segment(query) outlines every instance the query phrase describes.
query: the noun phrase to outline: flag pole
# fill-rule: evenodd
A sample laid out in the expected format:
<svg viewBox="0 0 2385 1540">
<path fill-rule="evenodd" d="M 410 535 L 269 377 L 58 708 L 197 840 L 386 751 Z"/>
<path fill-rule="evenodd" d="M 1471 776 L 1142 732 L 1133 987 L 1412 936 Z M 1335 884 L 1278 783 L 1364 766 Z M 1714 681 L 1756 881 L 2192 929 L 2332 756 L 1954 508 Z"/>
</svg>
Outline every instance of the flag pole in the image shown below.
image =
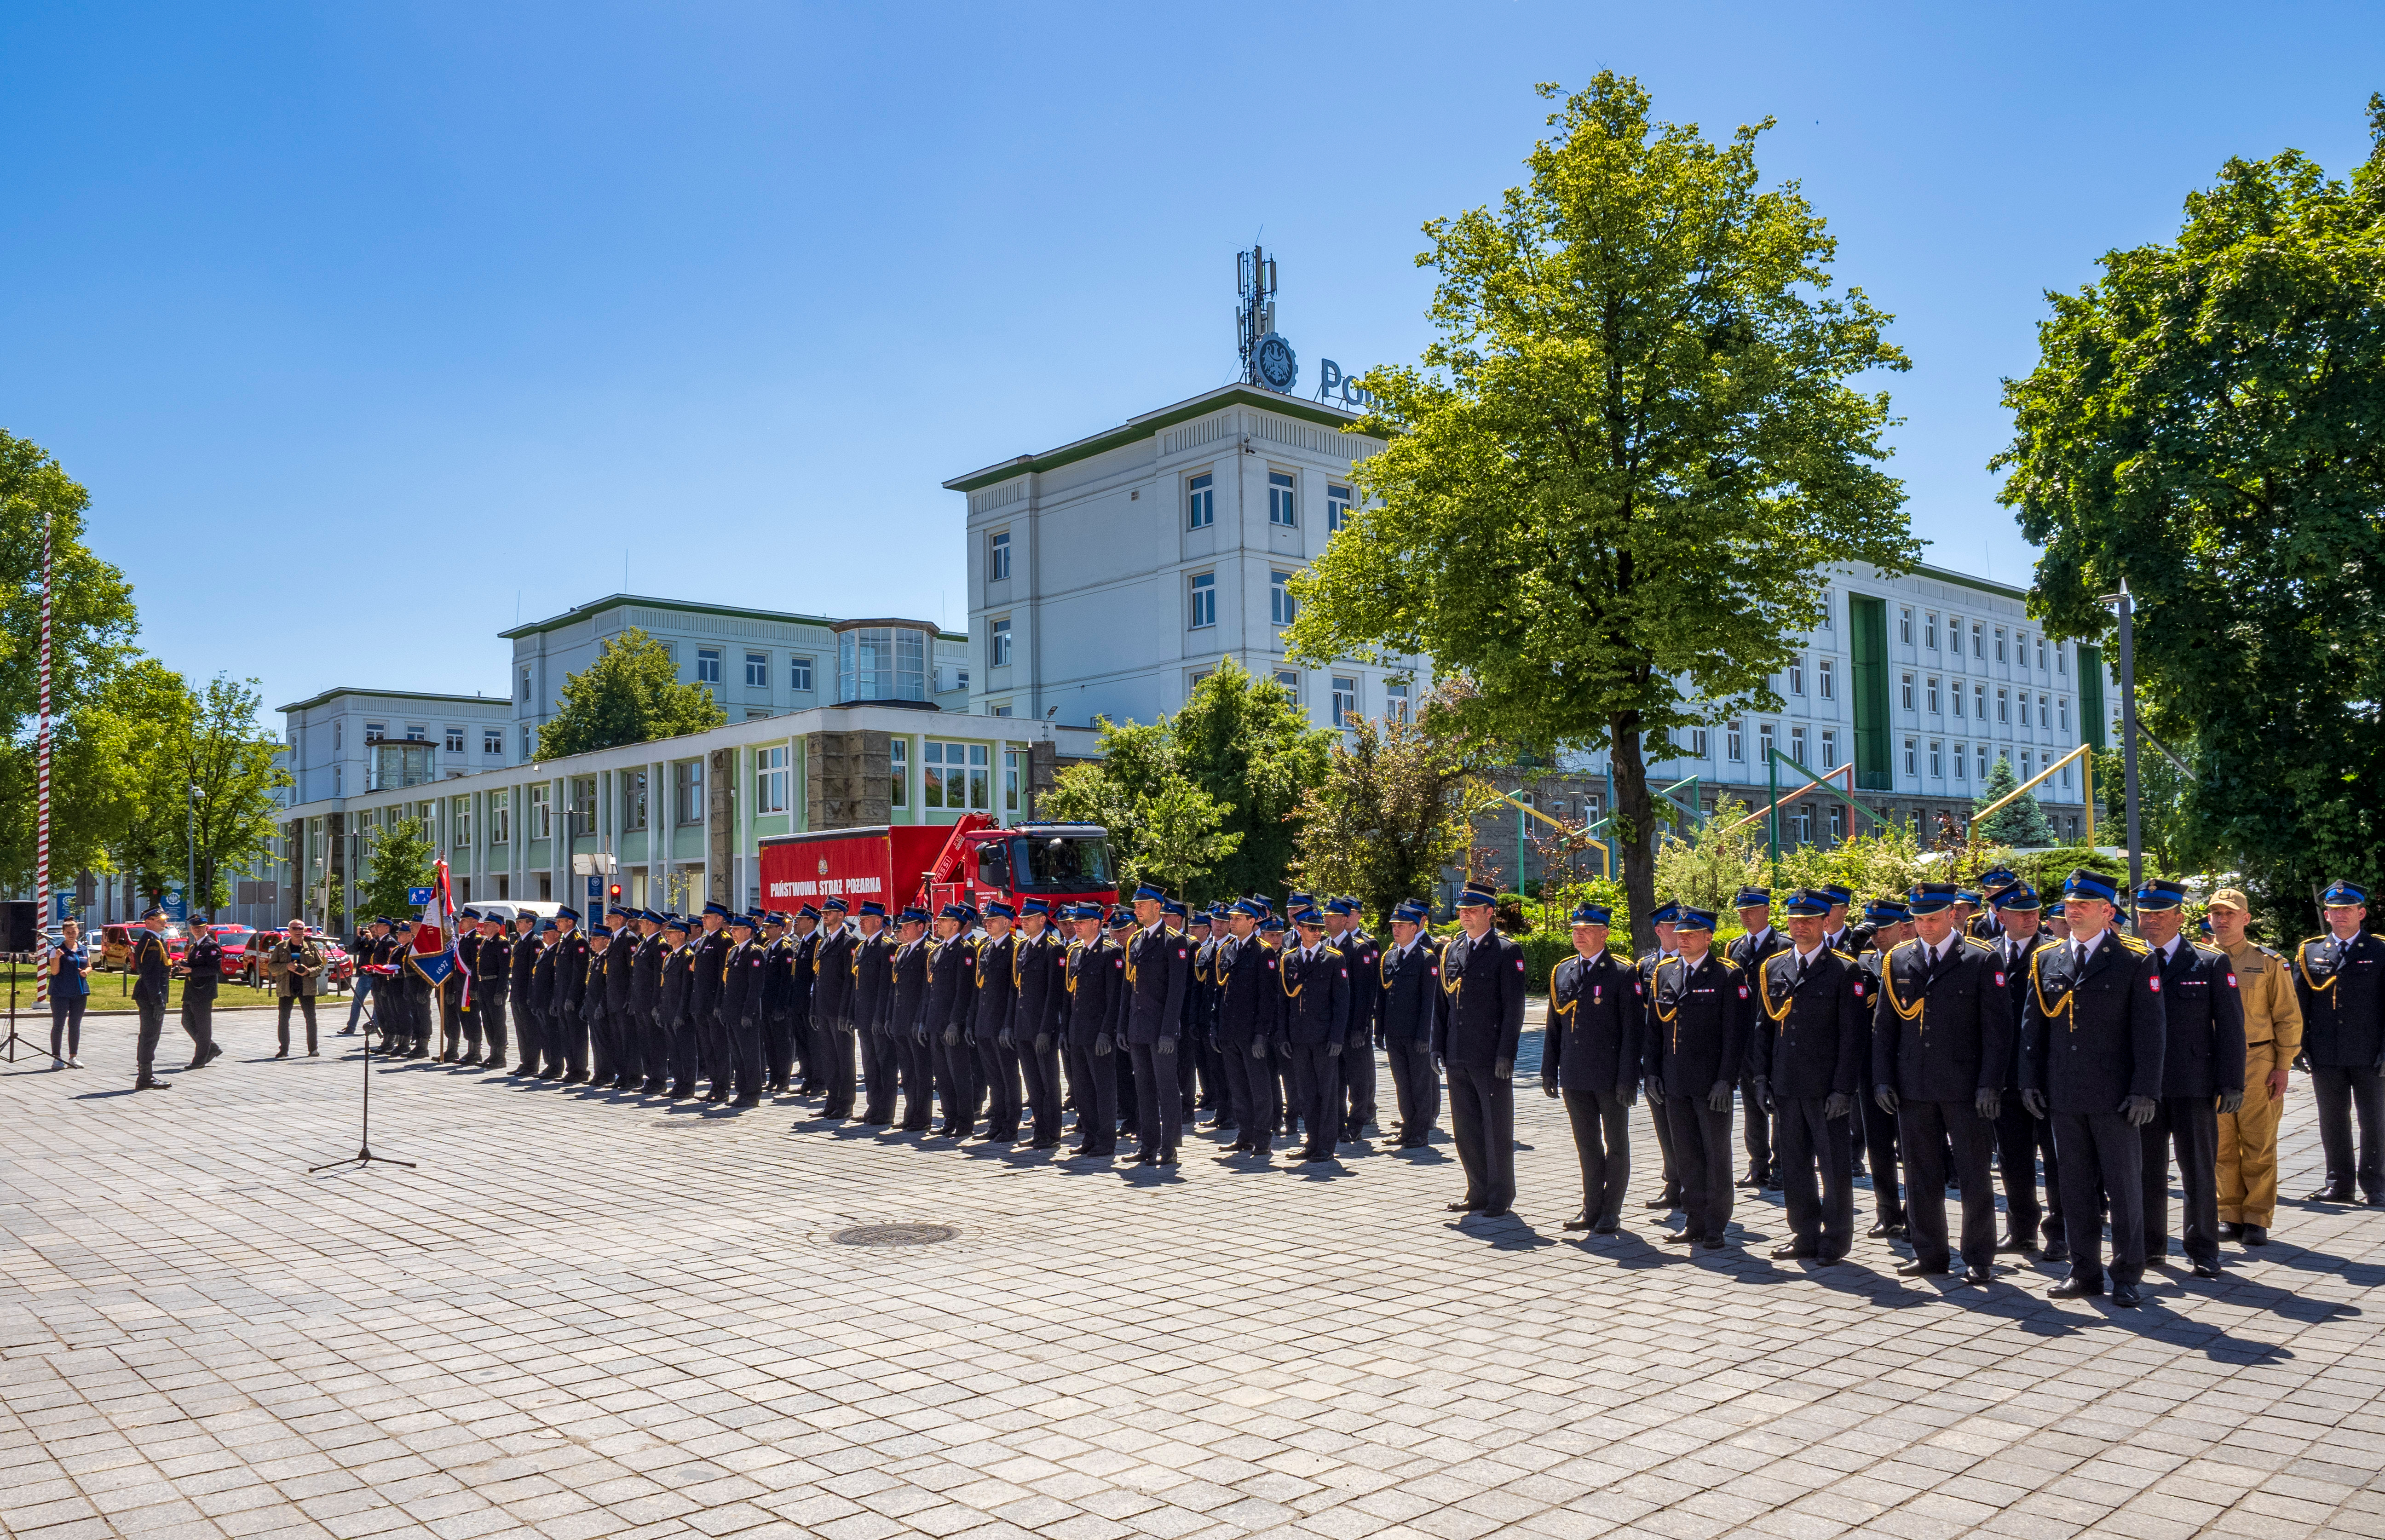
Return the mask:
<svg viewBox="0 0 2385 1540">
<path fill-rule="evenodd" d="M 35 985 L 37 1017 L 47 1011 L 49 992 L 48 920 L 53 901 L 50 890 L 49 853 L 51 821 L 52 730 L 51 727 L 52 682 L 53 512 L 44 508 L 37 754 L 37 824 L 35 888 L 36 915 Z M 6 1037 L 10 1062 L 14 1062 L 17 1036 L 13 1008 Z M 15 996 L 12 970 L 11 1006 Z"/>
</svg>

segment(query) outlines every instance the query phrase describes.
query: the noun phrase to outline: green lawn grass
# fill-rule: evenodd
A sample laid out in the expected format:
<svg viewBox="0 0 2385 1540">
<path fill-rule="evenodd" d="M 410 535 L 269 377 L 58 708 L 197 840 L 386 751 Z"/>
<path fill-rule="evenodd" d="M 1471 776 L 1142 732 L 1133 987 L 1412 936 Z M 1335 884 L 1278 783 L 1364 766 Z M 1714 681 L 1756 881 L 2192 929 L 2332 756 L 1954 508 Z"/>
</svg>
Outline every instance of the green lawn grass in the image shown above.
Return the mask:
<svg viewBox="0 0 2385 1540">
<path fill-rule="evenodd" d="M 119 973 L 87 975 L 92 992 L 88 1012 L 128 1011 L 134 1009 L 131 975 Z M 216 1010 L 274 1009 L 276 997 L 270 988 L 253 988 L 232 980 L 219 985 L 216 1001 Z M 19 1012 L 30 1012 L 33 1007 L 36 979 L 34 968 L 28 964 L 0 964 L 0 1005 L 5 1005 L 5 992 L 14 984 Z M 178 1011 L 184 995 L 185 981 L 178 977 L 169 981 L 169 1013 Z M 343 1013 L 348 997 L 344 994 L 333 995 L 327 991 L 318 998 L 318 1013 L 331 1010 L 331 1002 L 337 1000 Z"/>
</svg>

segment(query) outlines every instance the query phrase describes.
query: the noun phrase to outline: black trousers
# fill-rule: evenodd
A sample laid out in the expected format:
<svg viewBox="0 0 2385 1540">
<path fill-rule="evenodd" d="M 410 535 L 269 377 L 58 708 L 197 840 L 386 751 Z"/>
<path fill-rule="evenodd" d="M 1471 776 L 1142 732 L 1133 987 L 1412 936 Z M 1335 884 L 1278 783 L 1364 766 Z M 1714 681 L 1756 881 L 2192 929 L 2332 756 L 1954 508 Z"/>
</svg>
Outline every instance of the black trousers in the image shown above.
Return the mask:
<svg viewBox="0 0 2385 1540">
<path fill-rule="evenodd" d="M 1770 1114 L 1767 1113 L 1755 1093 L 1753 1076 L 1742 1076 L 1739 1083 L 1742 1119 L 1742 1140 L 1752 1174 L 1761 1176 L 1772 1171 L 1775 1153 Z M 1769 1025 L 1759 1022 L 1760 1028 Z"/>
<path fill-rule="evenodd" d="M 1863 1122 L 1863 1136 L 1873 1195 L 1875 1222 L 1890 1224 L 1904 1224 L 1906 1218 L 1903 1189 L 1900 1186 L 1899 1140 L 1897 1117 L 1879 1107 L 1869 1093 L 1858 1094 Z"/>
<path fill-rule="evenodd" d="M 756 1104 L 766 1090 L 764 1046 L 761 1021 L 749 1015 L 736 1022 L 723 1025 L 729 1039 L 732 1064 L 732 1095 L 736 1100 Z"/>
<path fill-rule="evenodd" d="M 1571 1125 L 1582 1176 L 1584 1215 L 1592 1222 L 1618 1219 L 1630 1180 L 1630 1163 L 1629 1138 L 1630 1105 L 1612 1091 L 1565 1089 L 1561 1097 Z"/>
<path fill-rule="evenodd" d="M 1173 1150 L 1180 1140 L 1182 1100 L 1176 1072 L 1181 1053 L 1159 1054 L 1156 1042 L 1129 1046 L 1137 1099 L 1137 1135 L 1139 1149 L 1157 1151 Z"/>
<path fill-rule="evenodd" d="M 850 1119 L 854 1113 L 857 1082 L 855 1033 L 845 1024 L 815 1020 L 814 1050 L 822 1062 L 825 1091 L 821 1116 L 833 1119 Z"/>
<path fill-rule="evenodd" d="M 1775 1170 L 1781 1181 L 1788 1223 L 1798 1244 L 1814 1248 L 1820 1258 L 1836 1259 L 1847 1255 L 1853 1241 L 1853 1119 L 1825 1117 L 1826 1097 L 1776 1097 L 1773 1119 Z"/>
<path fill-rule="evenodd" d="M 2104 1282 L 2101 1211 L 2104 1201 L 2109 1200 L 2113 1242 L 2110 1278 L 2115 1284 L 2140 1282 L 2145 1264 L 2142 1186 L 2142 1134 L 2117 1112 L 2084 1114 L 2056 1112 L 2051 1120 L 2059 1154 L 2067 1244 L 2072 1251 L 2071 1276 L 2100 1288 Z"/>
<path fill-rule="evenodd" d="M 2385 1189 L 2385 1073 L 2373 1068 L 2315 1064 L 2311 1073 L 2326 1167 L 2328 1190 L 2349 1195 L 2356 1186 L 2363 1197 L 2377 1197 Z M 2356 1114 L 2358 1133 L 2356 1161 L 2353 1128 Z"/>
<path fill-rule="evenodd" d="M 873 1124 L 883 1124 L 894 1122 L 900 1077 L 900 1058 L 892 1029 L 872 1025 L 860 1030 L 858 1046 L 861 1056 L 861 1074 L 864 1094 L 863 1122 Z"/>
<path fill-rule="evenodd" d="M 1678 1207 L 1682 1189 L 1679 1170 L 1675 1152 L 1671 1123 L 1663 1107 L 1652 1107 L 1652 1122 L 1659 1151 L 1662 1187 L 1661 1196 Z"/>
<path fill-rule="evenodd" d="M 506 1055 L 507 1031 L 506 1001 L 504 996 L 497 995 L 479 1004 L 473 1013 L 479 1023 L 480 1034 L 486 1043 L 486 1061 L 492 1063 L 502 1063 Z"/>
<path fill-rule="evenodd" d="M 1378 1079 L 1370 1034 L 1362 1027 L 1352 1031 L 1340 1058 L 1342 1075 L 1342 1139 L 1352 1143 L 1363 1138 L 1366 1126 L 1378 1123 L 1377 1086 Z"/>
<path fill-rule="evenodd" d="M 549 1016 L 550 1059 L 570 1074 L 585 1075 L 588 1068 L 590 1045 L 590 1026 L 578 1004 L 566 1004 L 551 1012 Z"/>
<path fill-rule="evenodd" d="M 815 1080 L 811 1051 L 813 1038 L 810 1029 L 810 1017 L 807 1000 L 788 1015 L 788 1033 L 790 1059 L 787 1070 L 780 1076 L 780 1083 L 782 1090 L 800 1084 L 806 1090 L 813 1088 Z"/>
<path fill-rule="evenodd" d="M 1191 1033 L 1180 1033 L 1177 1051 L 1174 1055 L 1178 1087 L 1180 1099 L 1180 1124 L 1197 1125 L 1198 1100 L 1197 1075 L 1199 1058 Z M 1018 1046 L 1023 1055 L 1028 1045 L 1022 1041 Z"/>
<path fill-rule="evenodd" d="M 144 1079 L 152 1077 L 155 1055 L 164 1025 L 165 1004 L 162 1000 L 153 1002 L 135 999 L 139 1024 L 136 1049 L 136 1062 L 139 1077 Z"/>
<path fill-rule="evenodd" d="M 1421 1143 L 1428 1139 L 1438 1122 L 1441 1109 L 1441 1084 L 1429 1040 L 1392 1041 L 1385 1051 L 1399 1113 L 1399 1136 L 1404 1143 Z"/>
<path fill-rule="evenodd" d="M 593 1083 L 599 1085 L 609 1084 L 618 1072 L 615 1022 L 609 1010 L 600 1003 L 590 1009 L 583 1009 L 584 1036 L 587 1048 L 586 1067 Z"/>
<path fill-rule="evenodd" d="M 1952 1265 L 1945 1198 L 1949 1148 L 1961 1195 L 1960 1252 L 1966 1265 L 1985 1269 L 1992 1265 L 1997 1240 L 1994 1191 L 1989 1169 L 1994 1127 L 1968 1102 L 1931 1101 L 1905 1099 L 1898 1109 L 1899 1136 L 1907 1168 L 1906 1215 L 1916 1260 L 1927 1268 L 1939 1269 Z"/>
<path fill-rule="evenodd" d="M 1021 1111 L 1017 1051 L 999 1043 L 995 1033 L 981 1034 L 976 1047 L 979 1076 L 987 1092 L 987 1138 L 999 1142 L 1017 1138 Z"/>
<path fill-rule="evenodd" d="M 792 1072 L 793 1048 L 793 1021 L 790 1012 L 781 1010 L 765 1012 L 761 1024 L 764 1072 L 768 1087 L 774 1091 L 785 1086 Z"/>
<path fill-rule="evenodd" d="M 1219 1047 L 1230 1118 L 1237 1130 L 1237 1143 L 1246 1143 L 1261 1154 L 1271 1151 L 1275 1126 L 1275 1076 L 1268 1058 L 1255 1055 L 1253 1044 L 1222 1041 Z"/>
<path fill-rule="evenodd" d="M 1303 1112 L 1295 1070 L 1296 1056 L 1291 1045 L 1280 1037 L 1272 1043 L 1269 1062 L 1276 1083 L 1277 1133 L 1288 1136 L 1302 1119 Z"/>
<path fill-rule="evenodd" d="M 2216 1184 L 2217 1114 L 2214 1098 L 2204 1097 L 2160 1098 L 2154 1119 L 2142 1130 L 2143 1249 L 2149 1265 L 2167 1253 L 2167 1195 L 2170 1158 L 2174 1149 L 2184 1196 L 2181 1230 L 2185 1254 L 2191 1261 L 2215 1263 L 2219 1260 Z"/>
<path fill-rule="evenodd" d="M 277 1033 L 280 1049 L 287 1050 L 291 1045 L 291 1017 L 293 1005 L 300 1010 L 304 1023 L 307 1050 L 311 1053 L 317 1051 L 318 1045 L 315 997 L 303 994 L 281 997 L 277 1001 Z"/>
<path fill-rule="evenodd" d="M 1078 1099 L 1078 1126 L 1081 1149 L 1088 1156 L 1115 1154 L 1117 1125 L 1117 1082 L 1104 1056 L 1095 1056 L 1090 1044 L 1069 1046 L 1070 1073 Z"/>
<path fill-rule="evenodd" d="M 2008 1230 L 2016 1236 L 2043 1236 L 2049 1241 L 2064 1235 L 2058 1155 L 2054 1149 L 2051 1122 L 2032 1116 L 2015 1095 L 2007 1094 L 1996 1121 L 1997 1158 L 2006 1206 Z M 2038 1167 L 2041 1157 L 2044 1167 L 2042 1204 L 2040 1199 Z"/>
<path fill-rule="evenodd" d="M 1212 1043 L 1212 1033 L 1204 1030 L 1195 1047 L 1200 1072 L 1201 1093 L 1198 1105 L 1217 1111 L 1216 1126 L 1230 1126 L 1234 1116 L 1231 1086 L 1226 1066 L 1227 1054 L 1222 1044 Z"/>
<path fill-rule="evenodd" d="M 631 1006 L 626 1002 L 609 1012 L 615 1042 L 617 1080 L 630 1088 L 640 1088 L 647 1076 L 657 1072 L 650 1056 L 652 1042 L 649 1027 L 651 1017 L 649 1011 Z"/>
<path fill-rule="evenodd" d="M 1722 1237 L 1732 1215 L 1734 1198 L 1729 1107 L 1718 1112 L 1709 1109 L 1704 1096 L 1667 1093 L 1661 1111 L 1670 1132 L 1675 1172 L 1678 1177 L 1679 1205 L 1685 1213 L 1687 1234 L 1712 1237 Z"/>
<path fill-rule="evenodd" d="M 1497 1077 L 1490 1065 L 1447 1065 L 1453 1136 L 1467 1182 L 1467 1200 L 1479 1199 L 1485 1213 L 1501 1213 L 1511 1208 L 1517 1193 L 1514 1161 L 1514 1081 Z"/>
<path fill-rule="evenodd" d="M 973 1044 L 965 1036 L 948 1044 L 941 1035 L 931 1037 L 931 1046 L 941 1066 L 940 1087 L 944 1097 L 944 1127 L 964 1137 L 972 1133 L 983 1103 L 985 1087 Z"/>
<path fill-rule="evenodd" d="M 1039 1049 L 1034 1038 L 1018 1045 L 1017 1055 L 1023 1080 L 1026 1103 L 1031 1113 L 1032 1142 L 1045 1148 L 1057 1143 L 1061 1133 L 1063 1091 L 1056 1034 L 1044 1033 L 1041 1039 L 1044 1046 Z"/>
<path fill-rule="evenodd" d="M 181 1025 L 193 1042 L 193 1064 L 196 1065 L 206 1058 L 213 1044 L 212 1015 L 215 998 L 211 995 L 194 998 L 190 994 L 187 987 L 181 1009 Z M 308 1045 L 311 1051 L 316 1046 L 311 1030 Z"/>
<path fill-rule="evenodd" d="M 510 1002 L 517 1032 L 517 1072 L 534 1072 L 540 1065 L 543 1054 L 540 1013 L 531 1009 L 526 997 L 515 996 Z"/>
<path fill-rule="evenodd" d="M 1292 1088 L 1286 1111 L 1287 1119 L 1297 1119 L 1303 1129 L 1303 1154 L 1305 1159 L 1326 1159 L 1331 1156 L 1339 1133 L 1337 1065 L 1324 1044 L 1308 1045 L 1284 1044 L 1282 1049 L 1286 1062 L 1285 1073 Z"/>
</svg>

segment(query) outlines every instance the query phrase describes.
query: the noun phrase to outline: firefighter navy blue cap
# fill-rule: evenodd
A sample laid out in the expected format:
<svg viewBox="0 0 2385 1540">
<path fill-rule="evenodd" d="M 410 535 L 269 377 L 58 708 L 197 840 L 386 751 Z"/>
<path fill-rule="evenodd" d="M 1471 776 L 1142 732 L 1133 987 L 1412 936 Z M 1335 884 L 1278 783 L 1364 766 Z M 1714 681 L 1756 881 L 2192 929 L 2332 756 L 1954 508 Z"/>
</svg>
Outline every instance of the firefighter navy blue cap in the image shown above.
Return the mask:
<svg viewBox="0 0 2385 1540">
<path fill-rule="evenodd" d="M 1429 909 L 1424 903 L 1413 898 L 1401 902 L 1394 910 L 1392 917 L 1394 921 L 1421 925 L 1429 918 Z"/>
<path fill-rule="evenodd" d="M 2065 905 L 2064 900 L 2055 899 L 2043 903 L 2043 913 L 2047 918 L 2064 918 Z"/>
<path fill-rule="evenodd" d="M 588 932 L 590 939 L 609 939 L 612 934 L 611 930 L 606 926 L 599 925 L 591 927 Z"/>
<path fill-rule="evenodd" d="M 1325 923 L 1323 914 L 1312 907 L 1299 911 L 1292 916 L 1292 923 L 1303 928 L 1322 928 Z"/>
<path fill-rule="evenodd" d="M 1827 896 L 1833 906 L 1842 906 L 1852 905 L 1853 894 L 1851 889 L 1843 886 L 1832 884 L 1822 885 L 1819 890 Z"/>
<path fill-rule="evenodd" d="M 2017 875 L 2007 868 L 1999 866 L 1981 875 L 1979 880 L 1982 888 L 2010 886 L 2018 881 Z"/>
<path fill-rule="evenodd" d="M 144 910 L 141 917 L 144 921 L 153 918 L 164 916 L 169 913 L 162 905 L 154 904 Z"/>
<path fill-rule="evenodd" d="M 1674 924 L 1676 931 L 1711 932 L 1714 926 L 1715 917 L 1708 913 L 1684 905 Z"/>
<path fill-rule="evenodd" d="M 887 912 L 883 904 L 875 900 L 864 900 L 856 913 L 859 917 L 877 917 L 882 919 L 886 918 Z"/>
<path fill-rule="evenodd" d="M 1181 918 L 1189 918 L 1186 905 L 1173 899 L 1166 899 L 1161 901 L 1162 912 Z"/>
<path fill-rule="evenodd" d="M 682 917 L 674 915 L 663 921 L 663 928 L 667 930 L 675 930 L 684 934 L 690 930 L 690 923 Z"/>
<path fill-rule="evenodd" d="M 1769 890 L 1762 888 L 1745 887 L 1739 891 L 1733 901 L 1733 908 L 1745 909 L 1754 907 L 1768 907 L 1772 900 Z"/>
<path fill-rule="evenodd" d="M 1030 897 L 1023 900 L 1019 906 L 1019 913 L 1022 916 L 1031 914 L 1049 915 L 1052 912 L 1050 903 L 1045 899 Z"/>
<path fill-rule="evenodd" d="M 1828 894 L 1817 888 L 1808 888 L 1798 889 L 1792 893 L 1784 904 L 1785 913 L 1791 917 L 1825 918 L 1832 905 Z"/>
<path fill-rule="evenodd" d="M 841 913 L 848 913 L 850 907 L 848 901 L 840 896 L 830 898 L 825 900 L 822 906 L 823 912 L 832 911 Z"/>
<path fill-rule="evenodd" d="M 2079 868 L 2073 870 L 2065 880 L 2064 888 L 2065 899 L 2092 899 L 2117 905 L 2118 890 L 2113 880 L 2092 869 Z"/>
<path fill-rule="evenodd" d="M 1981 903 L 1981 895 L 1975 890 L 1958 888 L 1955 897 L 1956 901 L 1977 907 Z"/>
<path fill-rule="evenodd" d="M 2041 909 L 2041 897 L 2026 884 L 2016 882 L 1996 894 L 1992 901 L 1999 911 L 2036 912 Z"/>
<path fill-rule="evenodd" d="M 930 913 L 923 908 L 912 906 L 902 909 L 897 917 L 900 923 L 926 925 L 930 918 Z"/>
<path fill-rule="evenodd" d="M 1113 908 L 1109 913 L 1106 922 L 1108 928 L 1115 929 L 1133 928 L 1136 922 L 1130 911 L 1123 907 Z"/>
<path fill-rule="evenodd" d="M 557 920 L 568 920 L 578 925 L 583 917 L 576 911 L 567 906 L 557 908 L 554 918 Z"/>
<path fill-rule="evenodd" d="M 1016 919 L 1016 914 L 1012 906 L 1006 902 L 997 900 L 987 901 L 983 907 L 983 915 L 986 919 L 1000 918 L 1007 920 Z"/>
<path fill-rule="evenodd" d="M 1904 905 L 1892 900 L 1883 899 L 1870 902 L 1866 906 L 1865 916 L 1867 922 L 1878 927 L 1905 923 L 1909 920 L 1910 914 Z"/>
<path fill-rule="evenodd" d="M 801 906 L 797 913 L 799 917 L 805 917 L 817 920 L 820 917 L 820 910 L 813 904 L 806 902 Z"/>
<path fill-rule="evenodd" d="M 1957 900 L 1958 889 L 1954 884 L 1917 884 L 1910 891 L 1906 902 L 1909 913 L 1916 916 L 1940 912 L 1953 905 Z"/>
<path fill-rule="evenodd" d="M 1677 921 L 1682 907 L 1679 902 L 1669 900 L 1655 909 L 1650 917 L 1652 925 L 1658 924 L 1671 925 Z"/>
<path fill-rule="evenodd" d="M 1588 902 L 1576 906 L 1569 914 L 1569 925 L 1609 925 L 1611 922 L 1611 908 Z"/>
<path fill-rule="evenodd" d="M 708 902 L 703 907 L 703 915 L 728 918 L 730 913 L 725 904 L 715 902 Z"/>
<path fill-rule="evenodd" d="M 1323 908 L 1327 913 L 1345 915 L 1355 913 L 1359 908 L 1355 900 L 1342 896 L 1336 896 L 1329 900 Z"/>
<path fill-rule="evenodd" d="M 965 924 L 970 922 L 974 917 L 974 912 L 967 905 L 955 902 L 951 902 L 943 906 L 939 913 L 939 917 L 961 922 Z"/>
<path fill-rule="evenodd" d="M 1238 900 L 1231 907 L 1231 913 L 1242 914 L 1255 920 L 1264 920 L 1267 913 L 1267 906 L 1248 897 Z"/>
<path fill-rule="evenodd" d="M 2140 911 L 2163 911 L 2180 908 L 2186 900 L 2185 885 L 2169 879 L 2149 878 L 2135 891 L 2136 908 Z"/>
<path fill-rule="evenodd" d="M 2347 881 L 2338 879 L 2329 886 L 2321 896 L 2322 907 L 2365 907 L 2367 900 L 2365 892 Z"/>
<path fill-rule="evenodd" d="M 1164 903 L 1168 901 L 1168 896 L 1164 889 L 1146 884 L 1139 886 L 1134 894 L 1134 901 L 1139 902 L 1149 901 Z"/>
<path fill-rule="evenodd" d="M 1475 883 L 1467 883 L 1456 901 L 1457 907 L 1496 907 L 1496 893 L 1491 889 Z"/>
<path fill-rule="evenodd" d="M 1289 929 L 1286 920 L 1271 913 L 1258 925 L 1260 930 L 1270 933 L 1283 933 Z"/>
</svg>

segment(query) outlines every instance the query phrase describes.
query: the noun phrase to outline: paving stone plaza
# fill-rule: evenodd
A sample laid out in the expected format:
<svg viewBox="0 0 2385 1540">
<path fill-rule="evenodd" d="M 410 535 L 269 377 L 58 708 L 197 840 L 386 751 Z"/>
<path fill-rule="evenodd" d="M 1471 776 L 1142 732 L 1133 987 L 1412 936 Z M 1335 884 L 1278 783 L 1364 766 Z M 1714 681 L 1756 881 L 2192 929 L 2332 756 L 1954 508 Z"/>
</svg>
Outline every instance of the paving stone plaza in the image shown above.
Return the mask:
<svg viewBox="0 0 2385 1540">
<path fill-rule="evenodd" d="M 2150 1273 L 2146 1309 L 2043 1299 L 2054 1269 L 2007 1265 L 1991 1292 L 1892 1276 L 1904 1248 L 1860 1238 L 1851 1266 L 1762 1261 L 1782 1231 L 1777 1195 L 1741 1203 L 1729 1250 L 1684 1255 L 1636 1205 L 1618 1237 L 1565 1236 L 1580 1188 L 1563 1114 L 1521 1068 L 1517 1217 L 1455 1223 L 1440 1207 L 1462 1186 L 1449 1145 L 1258 1172 L 1190 1138 L 1179 1171 L 1116 1169 L 814 1122 L 796 1101 L 741 1113 L 420 1065 L 375 1065 L 373 1145 L 419 1166 L 306 1172 L 354 1150 L 362 1071 L 351 1037 L 327 1037 L 325 1058 L 273 1062 L 268 1018 L 219 1016 L 227 1056 L 166 1092 L 131 1096 L 131 1017 L 92 1018 L 80 1074 L 22 1053 L 0 1087 L 0 1528 L 14 1536 L 710 1535 L 1155 1537 L 1586 1535 L 2385 1535 L 2385 1212 L 2286 1202 L 2257 1261 L 2231 1245 L 2223 1282 Z M 2309 1190 L 2318 1157 L 2306 1082 L 2297 1075 L 2284 1132 L 2282 1189 Z M 1655 1189 L 1644 1105 L 1635 1140 L 1639 1197 Z M 840 1243 L 855 1226 L 917 1226 L 890 1246 Z"/>
</svg>

